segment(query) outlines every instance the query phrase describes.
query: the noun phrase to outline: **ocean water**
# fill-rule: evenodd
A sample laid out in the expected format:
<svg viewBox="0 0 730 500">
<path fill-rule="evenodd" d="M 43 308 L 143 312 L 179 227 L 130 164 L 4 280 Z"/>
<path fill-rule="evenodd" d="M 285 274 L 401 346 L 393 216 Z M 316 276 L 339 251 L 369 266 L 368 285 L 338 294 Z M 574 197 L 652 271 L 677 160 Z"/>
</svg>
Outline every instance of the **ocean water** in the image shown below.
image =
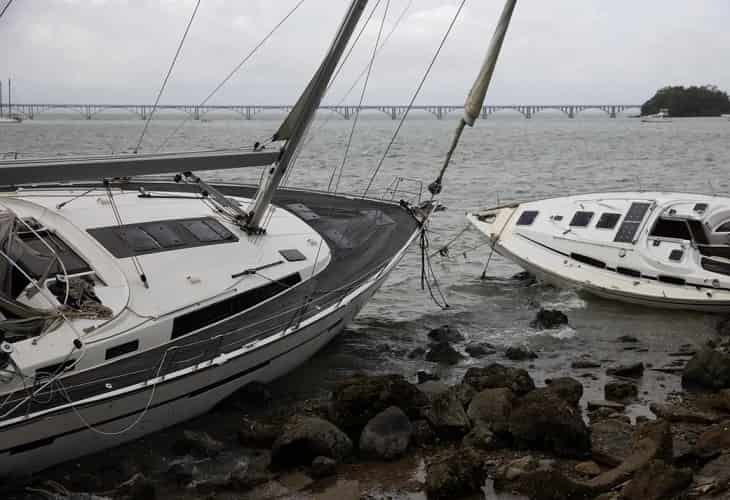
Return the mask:
<svg viewBox="0 0 730 500">
<path fill-rule="evenodd" d="M 542 113 L 529 120 L 512 113 L 494 115 L 466 131 L 444 180 L 444 189 L 439 199 L 446 209 L 435 214 L 429 226 L 430 254 L 456 237 L 446 256 L 432 255 L 432 266 L 449 307 L 442 310 L 420 286 L 420 249 L 415 245 L 350 328 L 304 366 L 272 385 L 277 401 L 285 403 L 325 394 L 337 379 L 354 371 L 401 373 L 413 380 L 418 369 L 436 372 L 447 381 L 457 381 L 468 367 L 494 361 L 510 364 L 501 354 L 503 347 L 527 343 L 539 356 L 535 361 L 516 363 L 527 368 L 540 385 L 546 378 L 565 375 L 578 376 L 585 386 L 586 399 L 602 399 L 606 365 L 642 361 L 653 367 L 665 366 L 677 358 L 669 356 L 683 344 L 700 345 L 713 336 L 718 317 L 700 313 L 654 310 L 612 302 L 514 278 L 521 268 L 495 254 L 491 259 L 484 279 L 479 279 L 490 251 L 481 236 L 466 228 L 464 212 L 505 201 L 609 190 L 657 189 L 727 194 L 730 181 L 730 122 L 722 119 L 675 119 L 670 123 L 645 123 L 625 117 L 610 120 L 605 114 L 586 112 L 573 120 L 558 114 Z M 142 121 L 106 118 L 88 121 L 57 118 L 24 122 L 18 125 L 0 125 L 0 154 L 13 151 L 25 156 L 129 151 L 142 129 Z M 440 168 L 459 116 L 453 114 L 440 121 L 425 113 L 410 116 L 382 166 L 371 194 L 382 193 L 395 176 L 421 180 L 423 193 Z M 334 169 L 340 166 L 352 122 L 324 114 L 317 118 L 287 184 L 326 190 Z M 235 120 L 228 116 L 209 116 L 207 121 L 189 122 L 169 141 L 167 150 L 189 150 L 247 145 L 272 135 L 282 116 L 268 115 L 251 121 Z M 398 123 L 376 113 L 362 115 L 341 175 L 340 191 L 361 194 Z M 501 348 L 497 354 L 478 361 L 467 357 L 455 367 L 444 368 L 405 356 L 415 347 L 426 346 L 428 329 L 444 324 L 455 326 L 472 342 L 489 342 Z M 662 399 L 679 388 L 679 376 L 649 370 L 641 380 L 639 401 L 629 409 L 634 414 L 646 414 L 649 401 Z M 569 317 L 570 325 L 556 331 L 537 331 L 528 326 L 540 307 L 562 309 Z M 148 152 L 175 130 L 179 122 L 170 115 L 153 123 L 144 142 Z M 262 172 L 258 169 L 205 174 L 206 178 L 233 181 L 256 181 Z M 603 362 L 604 367 L 587 374 L 570 370 L 570 361 L 586 353 Z M 623 334 L 637 336 L 641 350 L 629 350 L 615 339 Z M 196 423 L 203 428 L 215 428 L 217 417 L 207 416 Z M 408 183 L 411 192 L 419 185 Z"/>
</svg>

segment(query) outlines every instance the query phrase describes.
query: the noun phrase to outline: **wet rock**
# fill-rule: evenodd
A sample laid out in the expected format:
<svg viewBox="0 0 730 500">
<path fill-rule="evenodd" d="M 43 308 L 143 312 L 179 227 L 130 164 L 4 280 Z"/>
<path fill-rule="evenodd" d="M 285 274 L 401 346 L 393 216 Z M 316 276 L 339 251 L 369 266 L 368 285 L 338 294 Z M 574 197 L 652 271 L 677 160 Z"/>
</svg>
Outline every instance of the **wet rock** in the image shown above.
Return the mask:
<svg viewBox="0 0 730 500">
<path fill-rule="evenodd" d="M 594 461 L 612 467 L 617 466 L 630 456 L 633 450 L 633 443 L 634 427 L 623 421 L 612 419 L 605 419 L 592 424 L 590 436 L 591 444 L 591 455 Z"/>
<path fill-rule="evenodd" d="M 489 388 L 507 388 L 513 391 L 517 395 L 522 395 L 532 391 L 535 387 L 534 382 L 526 370 L 511 367 L 507 367 L 496 363 L 493 363 L 483 368 L 473 367 L 468 369 L 463 378 L 463 383 L 472 386 L 477 392 Z"/>
<path fill-rule="evenodd" d="M 465 351 L 473 358 L 481 358 L 490 355 L 496 354 L 496 350 L 493 345 L 486 343 L 481 344 L 470 344 L 465 347 Z"/>
<path fill-rule="evenodd" d="M 461 444 L 465 447 L 469 447 L 482 450 L 493 450 L 501 448 L 503 441 L 498 438 L 489 428 L 488 426 L 482 423 L 477 423 L 472 428 L 467 435 L 463 439 Z"/>
<path fill-rule="evenodd" d="M 455 349 L 447 342 L 438 342 L 440 343 L 433 344 L 427 352 L 425 359 L 431 362 L 436 362 L 440 364 L 451 365 L 457 364 L 464 356 Z"/>
<path fill-rule="evenodd" d="M 483 465 L 483 461 L 478 453 L 470 448 L 462 448 L 454 450 L 448 450 L 426 461 L 426 491 L 429 499 L 433 500 L 458 498 L 471 493 L 480 492 L 486 478 L 486 470 Z"/>
<path fill-rule="evenodd" d="M 238 438 L 240 443 L 245 446 L 270 448 L 273 443 L 281 433 L 281 426 L 269 423 L 255 421 L 244 417 L 238 432 Z"/>
<path fill-rule="evenodd" d="M 643 376 L 644 369 L 644 365 L 641 361 L 636 363 L 623 365 L 618 365 L 607 369 L 606 371 L 607 375 L 617 376 L 618 377 L 639 378 Z"/>
<path fill-rule="evenodd" d="M 599 465 L 592 461 L 585 461 L 577 464 L 574 468 L 575 472 L 583 476 L 590 477 L 594 477 L 601 474 L 602 470 Z"/>
<path fill-rule="evenodd" d="M 540 309 L 535 318 L 530 324 L 531 328 L 542 329 L 552 329 L 557 328 L 568 323 L 568 318 L 564 313 L 558 310 L 554 310 Z"/>
<path fill-rule="evenodd" d="M 623 490 L 621 495 L 627 500 L 660 500 L 672 498 L 691 484 L 693 475 L 691 469 L 678 469 L 660 460 L 653 460 L 636 472 L 633 478 Z"/>
<path fill-rule="evenodd" d="M 468 432 L 470 427 L 470 421 L 457 395 L 454 390 L 449 390 L 434 397 L 431 402 L 431 406 L 426 413 L 426 418 L 436 434 L 440 437 L 450 439 L 460 438 Z"/>
<path fill-rule="evenodd" d="M 412 433 L 411 440 L 414 445 L 421 447 L 430 445 L 436 442 L 436 435 L 427 420 L 422 419 L 412 422 Z"/>
<path fill-rule="evenodd" d="M 532 391 L 519 400 L 510 415 L 509 430 L 518 445 L 533 448 L 549 450 L 562 457 L 584 457 L 590 450 L 590 442 L 589 431 L 582 418 L 580 411 L 570 405 L 547 388 Z"/>
<path fill-rule="evenodd" d="M 589 412 L 592 412 L 602 408 L 605 408 L 612 412 L 621 412 L 625 410 L 625 406 L 624 404 L 612 401 L 600 400 L 592 400 L 587 403 L 587 408 Z"/>
<path fill-rule="evenodd" d="M 627 343 L 637 343 L 640 341 L 635 336 L 629 335 L 622 335 L 617 338 L 618 342 Z"/>
<path fill-rule="evenodd" d="M 515 361 L 521 361 L 535 359 L 539 357 L 526 346 L 511 346 L 506 349 L 505 354 L 505 358 Z"/>
<path fill-rule="evenodd" d="M 428 336 L 433 342 L 438 343 L 446 342 L 449 343 L 457 343 L 465 340 L 465 337 L 454 327 L 447 325 L 442 326 L 429 331 Z"/>
<path fill-rule="evenodd" d="M 359 447 L 362 454 L 388 460 L 393 459 L 403 454 L 406 450 L 410 442 L 412 431 L 411 421 L 399 407 L 391 406 L 370 420 L 363 430 L 360 438 Z"/>
<path fill-rule="evenodd" d="M 719 420 L 717 416 L 712 414 L 674 405 L 651 403 L 650 410 L 659 417 L 671 422 L 683 422 L 705 424 L 710 424 L 715 423 Z"/>
<path fill-rule="evenodd" d="M 210 457 L 218 454 L 225 448 L 224 444 L 214 439 L 208 433 L 188 430 L 185 430 L 182 437 L 175 442 L 173 446 L 173 452 L 178 455 L 185 455 L 187 454 L 200 457 Z"/>
<path fill-rule="evenodd" d="M 571 368 L 576 369 L 593 369 L 601 367 L 601 363 L 593 360 L 587 359 L 579 359 L 571 363 Z"/>
<path fill-rule="evenodd" d="M 421 370 L 417 372 L 417 380 L 418 384 L 421 384 L 428 381 L 436 381 L 441 380 L 439 376 L 426 371 Z"/>
<path fill-rule="evenodd" d="M 419 346 L 410 351 L 407 356 L 410 359 L 420 359 L 424 357 L 426 353 L 426 349 L 423 347 Z"/>
<path fill-rule="evenodd" d="M 530 283 L 534 283 L 536 282 L 536 278 L 534 275 L 527 271 L 521 271 L 521 272 L 514 274 L 510 279 L 518 281 L 525 281 Z"/>
<path fill-rule="evenodd" d="M 335 474 L 337 465 L 336 461 L 328 457 L 322 456 L 317 456 L 312 462 L 310 470 L 311 476 L 317 478 L 321 478 L 331 476 Z"/>
<path fill-rule="evenodd" d="M 502 388 L 495 389 L 486 389 L 476 394 L 472 399 L 467 411 L 467 415 L 474 426 L 481 424 L 493 432 L 503 434 L 509 431 L 509 418 L 515 401 L 515 397 L 510 389 Z"/>
<path fill-rule="evenodd" d="M 724 352 L 705 346 L 692 357 L 685 367 L 682 373 L 682 384 L 686 386 L 697 386 L 716 390 L 730 388 L 730 355 Z"/>
<path fill-rule="evenodd" d="M 347 435 L 330 422 L 316 417 L 294 417 L 285 425 L 282 433 L 275 441 L 272 448 L 272 463 L 279 466 L 310 465 L 315 457 L 324 456 L 340 461 L 351 454 L 353 447 L 352 443 Z"/>
<path fill-rule="evenodd" d="M 561 398 L 573 406 L 577 407 L 583 394 L 583 385 L 577 380 L 570 377 L 558 377 L 560 378 L 551 379 L 548 385 L 549 390 L 557 394 Z"/>
<path fill-rule="evenodd" d="M 361 375 L 346 379 L 338 383 L 333 391 L 330 409 L 330 420 L 350 435 L 358 439 L 362 429 L 374 416 L 390 406 L 398 406 L 412 419 L 421 418 L 423 409 L 429 405 L 429 398 L 414 385 L 409 383 L 400 375 L 367 376 Z"/>
<path fill-rule="evenodd" d="M 638 396 L 638 388 L 634 383 L 626 381 L 614 380 L 606 383 L 604 387 L 604 395 L 607 400 L 621 402 L 633 399 Z"/>
</svg>

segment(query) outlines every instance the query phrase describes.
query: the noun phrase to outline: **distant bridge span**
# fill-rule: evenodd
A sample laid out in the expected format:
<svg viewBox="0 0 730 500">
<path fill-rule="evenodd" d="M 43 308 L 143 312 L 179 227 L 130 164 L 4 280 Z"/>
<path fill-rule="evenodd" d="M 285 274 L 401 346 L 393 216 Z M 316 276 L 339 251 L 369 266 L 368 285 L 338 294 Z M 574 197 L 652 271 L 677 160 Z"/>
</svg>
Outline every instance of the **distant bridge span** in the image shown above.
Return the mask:
<svg viewBox="0 0 730 500">
<path fill-rule="evenodd" d="M 154 106 L 147 104 L 17 104 L 13 103 L 11 113 L 21 116 L 25 119 L 32 120 L 42 113 L 55 111 L 74 112 L 79 114 L 89 121 L 103 111 L 126 111 L 146 120 Z M 584 111 L 593 109 L 603 111 L 611 118 L 628 109 L 640 109 L 642 105 L 616 104 L 597 104 L 593 105 L 575 104 L 565 104 L 561 105 L 486 105 L 482 107 L 481 118 L 486 119 L 492 114 L 506 110 L 516 111 L 528 119 L 541 111 L 550 110 L 559 111 L 571 118 Z M 253 120 L 257 114 L 268 111 L 276 111 L 287 113 L 292 109 L 291 105 L 157 105 L 157 111 L 178 111 L 188 115 L 192 119 L 199 120 L 209 113 L 219 111 L 229 111 L 237 113 L 246 120 Z M 394 120 L 401 118 L 408 108 L 408 105 L 362 105 L 359 109 L 382 112 Z M 410 109 L 432 113 L 437 119 L 441 119 L 450 113 L 462 109 L 463 105 L 415 105 Z M 345 119 L 349 119 L 358 111 L 358 105 L 322 105 L 319 109 L 333 112 Z"/>
</svg>

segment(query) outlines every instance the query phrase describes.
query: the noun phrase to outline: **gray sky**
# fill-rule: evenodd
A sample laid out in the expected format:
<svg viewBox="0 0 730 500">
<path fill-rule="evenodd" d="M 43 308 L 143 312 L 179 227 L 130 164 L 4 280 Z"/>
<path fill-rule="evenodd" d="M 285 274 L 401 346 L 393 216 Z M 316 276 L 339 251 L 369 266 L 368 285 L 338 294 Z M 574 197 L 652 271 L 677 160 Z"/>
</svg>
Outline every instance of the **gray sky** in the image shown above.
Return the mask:
<svg viewBox="0 0 730 500">
<path fill-rule="evenodd" d="M 715 84 L 730 91 L 730 0 L 519 0 L 487 100 L 491 104 L 641 103 L 663 85 Z M 16 0 L 0 21 L 0 78 L 13 77 L 15 102 L 152 103 L 194 6 L 194 0 Z M 295 4 L 294 0 L 203 0 L 162 103 L 198 103 Z M 315 69 L 347 7 L 348 0 L 305 0 L 304 4 L 211 103 L 278 104 L 293 102 Z M 365 101 L 374 104 L 407 102 L 457 7 L 458 0 L 414 0 L 404 20 L 376 61 Z M 461 103 L 478 70 L 504 0 L 469 0 L 418 102 L 422 103 Z M 382 1 L 355 54 L 326 100 L 337 102 L 364 66 L 374 43 L 386 0 Z M 391 0 L 386 33 L 409 0 Z M 348 102 L 357 102 L 359 90 L 354 91 Z"/>
</svg>

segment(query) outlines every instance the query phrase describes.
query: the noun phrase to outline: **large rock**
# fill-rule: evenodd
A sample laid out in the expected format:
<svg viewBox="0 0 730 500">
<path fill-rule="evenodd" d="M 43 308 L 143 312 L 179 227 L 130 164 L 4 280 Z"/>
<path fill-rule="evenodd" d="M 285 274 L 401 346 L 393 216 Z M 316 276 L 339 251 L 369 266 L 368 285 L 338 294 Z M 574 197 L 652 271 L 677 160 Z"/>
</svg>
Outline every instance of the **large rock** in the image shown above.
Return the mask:
<svg viewBox="0 0 730 500">
<path fill-rule="evenodd" d="M 486 356 L 491 355 L 496 353 L 496 348 L 492 345 L 488 343 L 474 343 L 466 346 L 464 350 L 473 358 L 480 358 Z"/>
<path fill-rule="evenodd" d="M 439 342 L 432 345 L 427 352 L 425 359 L 429 361 L 447 365 L 456 365 L 464 356 L 455 349 L 447 342 Z"/>
<path fill-rule="evenodd" d="M 465 339 L 463 335 L 455 328 L 448 325 L 443 325 L 443 326 L 433 329 L 429 331 L 428 336 L 432 341 L 437 343 L 442 342 L 455 343 L 463 341 Z"/>
<path fill-rule="evenodd" d="M 431 458 L 426 461 L 426 491 L 429 499 L 433 500 L 446 499 L 450 500 L 481 491 L 486 479 L 486 471 L 480 454 L 469 447 L 444 452 L 437 456 Z"/>
<path fill-rule="evenodd" d="M 568 319 L 565 314 L 558 310 L 553 310 L 541 309 L 537 314 L 535 319 L 530 324 L 531 327 L 538 329 L 553 329 L 568 323 Z"/>
<path fill-rule="evenodd" d="M 468 369 L 463 378 L 463 383 L 472 386 L 475 390 L 479 391 L 490 388 L 508 388 L 517 395 L 522 395 L 532 391 L 535 387 L 534 382 L 526 370 L 511 367 L 507 367 L 496 363 L 493 363 L 483 368 L 473 367 Z"/>
<path fill-rule="evenodd" d="M 480 423 L 476 423 L 462 441 L 462 445 L 465 447 L 469 447 L 482 450 L 493 450 L 501 448 L 505 441 L 499 438 L 491 431 L 487 425 Z"/>
<path fill-rule="evenodd" d="M 712 424 L 718 422 L 719 419 L 717 415 L 693 409 L 671 404 L 650 403 L 650 410 L 658 417 L 671 422 L 682 422 L 704 424 Z"/>
<path fill-rule="evenodd" d="M 704 462 L 721 454 L 730 454 L 730 420 L 717 425 L 711 426 L 700 435 L 694 445 L 689 451 L 689 455 L 694 458 Z"/>
<path fill-rule="evenodd" d="M 294 417 L 285 425 L 282 433 L 275 441 L 272 448 L 272 464 L 284 466 L 301 465 L 310 465 L 315 457 L 322 456 L 327 457 L 340 461 L 352 453 L 353 446 L 351 441 L 347 435 L 330 422 L 316 417 Z"/>
<path fill-rule="evenodd" d="M 509 425 L 509 418 L 515 401 L 515 397 L 510 389 L 502 388 L 486 389 L 476 394 L 472 399 L 468 407 L 467 414 L 473 426 L 480 424 L 484 425 L 493 432 L 502 434 L 508 432 Z"/>
<path fill-rule="evenodd" d="M 577 407 L 583 394 L 583 385 L 576 379 L 569 377 L 558 377 L 560 378 L 551 379 L 548 384 L 549 390 L 553 392 L 561 398 L 573 406 Z"/>
<path fill-rule="evenodd" d="M 411 422 L 400 408 L 394 406 L 388 408 L 371 419 L 362 431 L 359 443 L 360 452 L 366 455 L 389 460 L 402 455 L 406 450 L 410 442 L 412 431 Z"/>
<path fill-rule="evenodd" d="M 590 430 L 591 448 L 591 452 L 593 460 L 599 463 L 613 467 L 617 466 L 623 462 L 633 452 L 633 441 L 634 427 L 631 425 L 621 420 L 611 419 L 605 419 L 592 424 Z"/>
<path fill-rule="evenodd" d="M 691 484 L 693 475 L 691 469 L 678 469 L 660 460 L 653 460 L 636 472 L 633 478 L 623 490 L 622 495 L 625 500 L 660 500 L 673 498 Z"/>
<path fill-rule="evenodd" d="M 350 435 L 357 439 L 366 423 L 380 412 L 391 406 L 398 406 L 412 419 L 417 419 L 421 417 L 423 409 L 429 405 L 429 398 L 414 385 L 409 383 L 400 375 L 367 376 L 361 375 L 346 379 L 337 384 L 333 392 L 330 410 L 330 420 Z"/>
<path fill-rule="evenodd" d="M 516 346 L 511 346 L 506 349 L 505 354 L 505 358 L 515 361 L 521 361 L 530 360 L 538 358 L 537 354 L 536 354 L 526 346 L 522 345 Z"/>
<path fill-rule="evenodd" d="M 452 389 L 434 396 L 431 402 L 431 406 L 426 413 L 426 417 L 431 426 L 439 437 L 447 438 L 460 438 L 468 432 L 470 427 L 470 421 L 455 390 Z"/>
<path fill-rule="evenodd" d="M 510 415 L 509 431 L 518 445 L 552 451 L 559 456 L 580 458 L 585 456 L 589 453 L 591 445 L 589 431 L 582 418 L 580 410 L 573 407 L 547 388 L 534 390 L 519 400 Z"/>
<path fill-rule="evenodd" d="M 644 365 L 641 361 L 636 363 L 628 364 L 614 366 L 607 369 L 606 372 L 609 375 L 620 377 L 639 378 L 643 376 L 644 370 Z"/>
<path fill-rule="evenodd" d="M 682 374 L 682 383 L 686 386 L 697 386 L 714 390 L 730 388 L 730 355 L 724 352 L 705 346 L 692 357 L 685 367 Z"/>
<path fill-rule="evenodd" d="M 613 380 L 606 383 L 604 387 L 604 395 L 607 400 L 613 401 L 624 402 L 636 398 L 638 395 L 638 388 L 635 383 L 623 380 Z"/>
</svg>

